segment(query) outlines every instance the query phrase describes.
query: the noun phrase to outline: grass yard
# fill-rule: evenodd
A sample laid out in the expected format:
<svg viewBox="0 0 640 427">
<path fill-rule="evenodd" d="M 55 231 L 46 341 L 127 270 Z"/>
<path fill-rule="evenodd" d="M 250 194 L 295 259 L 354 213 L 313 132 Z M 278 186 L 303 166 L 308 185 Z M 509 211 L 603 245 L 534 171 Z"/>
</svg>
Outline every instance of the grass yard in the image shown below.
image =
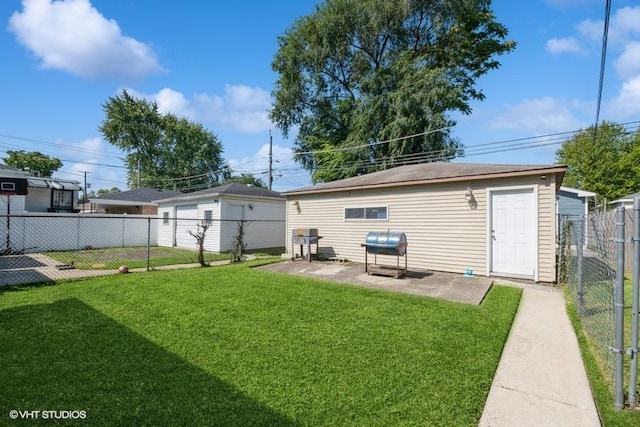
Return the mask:
<svg viewBox="0 0 640 427">
<path fill-rule="evenodd" d="M 584 332 L 583 326 L 578 315 L 577 308 L 571 298 L 567 298 L 568 302 L 568 313 L 576 334 L 593 393 L 594 398 L 604 427 L 635 427 L 640 425 L 640 411 L 624 410 L 615 409 L 612 379 L 603 373 L 605 369 L 602 360 L 592 348 L 593 343 L 587 337 Z M 625 371 L 625 395 L 628 389 L 628 365 Z"/>
<path fill-rule="evenodd" d="M 613 354 L 605 343 L 613 345 L 615 341 L 614 284 L 605 280 L 598 282 L 586 283 L 584 287 L 584 303 L 586 308 L 582 312 L 582 318 L 578 314 L 578 308 L 573 296 L 568 292 L 566 296 L 570 317 L 576 332 L 596 403 L 604 426 L 640 426 L 640 412 L 627 409 L 622 411 L 616 409 L 614 403 L 614 381 L 613 376 L 615 364 Z M 632 315 L 632 280 L 626 277 L 625 281 L 624 336 L 626 349 L 631 347 Z M 625 401 L 629 385 L 631 359 L 627 354 L 624 358 L 624 381 Z M 598 277 L 593 272 L 585 277 Z M 640 379 L 636 390 L 640 390 Z"/>
<path fill-rule="evenodd" d="M 165 247 L 153 246 L 148 253 L 147 247 L 130 247 L 95 249 L 88 249 L 76 251 L 68 251 L 46 252 L 47 256 L 63 264 L 72 264 L 79 269 L 92 270 L 101 269 L 112 270 L 117 269 L 120 265 L 125 264 L 131 268 L 143 268 L 147 266 L 147 259 L 149 255 L 151 267 L 166 265 L 197 263 L 196 251 L 171 247 Z M 206 253 L 205 261 L 229 260 L 230 254 Z"/>
<path fill-rule="evenodd" d="M 356 425 L 477 426 L 522 290 L 494 285 L 481 307 L 350 286 L 247 268 L 261 261 L 205 269 L 158 271 L 103 277 L 49 286 L 0 291 L 0 352 L 3 356 L 3 367 L 0 371 L 0 415 L 5 421 L 10 410 L 84 410 L 88 425 Z M 44 425 L 46 420 L 30 420 L 10 425 Z"/>
</svg>

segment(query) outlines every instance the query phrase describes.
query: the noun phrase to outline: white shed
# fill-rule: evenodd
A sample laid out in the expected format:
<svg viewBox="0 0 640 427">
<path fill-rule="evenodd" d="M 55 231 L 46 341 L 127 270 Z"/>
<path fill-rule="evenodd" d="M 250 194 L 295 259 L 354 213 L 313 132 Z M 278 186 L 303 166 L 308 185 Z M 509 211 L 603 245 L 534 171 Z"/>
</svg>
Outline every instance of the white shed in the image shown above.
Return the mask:
<svg viewBox="0 0 640 427">
<path fill-rule="evenodd" d="M 244 242 L 249 250 L 272 248 L 280 248 L 285 246 L 285 198 L 278 193 L 267 189 L 238 183 L 232 183 L 174 197 L 154 201 L 158 206 L 158 215 L 161 219 L 158 228 L 158 246 L 196 248 L 196 240 L 189 232 L 198 233 L 199 224 L 209 223 L 205 241 L 205 250 L 215 252 L 226 252 L 232 250 L 234 241 L 240 221 L 244 224 Z"/>
</svg>

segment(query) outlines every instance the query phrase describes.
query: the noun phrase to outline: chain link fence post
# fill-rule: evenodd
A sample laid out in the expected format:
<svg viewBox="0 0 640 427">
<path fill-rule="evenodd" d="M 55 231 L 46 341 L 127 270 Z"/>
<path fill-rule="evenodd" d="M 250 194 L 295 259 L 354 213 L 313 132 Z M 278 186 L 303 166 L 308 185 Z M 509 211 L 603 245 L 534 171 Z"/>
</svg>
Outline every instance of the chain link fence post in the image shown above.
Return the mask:
<svg viewBox="0 0 640 427">
<path fill-rule="evenodd" d="M 577 256 L 577 286 L 578 308 L 579 313 L 584 313 L 584 286 L 583 288 L 584 280 L 584 241 L 585 219 L 581 218 L 579 223 L 580 227 L 575 225 L 578 220 L 574 220 L 573 233 L 575 240 Z"/>
<path fill-rule="evenodd" d="M 624 277 L 625 251 L 625 211 L 624 207 L 620 206 L 616 210 L 616 236 L 617 250 L 615 304 L 615 347 L 611 349 L 615 354 L 615 382 L 614 386 L 615 392 L 615 404 L 616 408 L 620 409 L 624 408 L 624 380 L 623 376 L 624 364 Z"/>
<path fill-rule="evenodd" d="M 632 328 L 631 347 L 629 351 L 631 358 L 629 389 L 628 395 L 630 408 L 635 409 L 637 401 L 636 391 L 638 364 L 638 318 L 639 306 L 640 260 L 640 198 L 636 197 L 633 204 L 633 255 L 632 278 Z"/>
</svg>

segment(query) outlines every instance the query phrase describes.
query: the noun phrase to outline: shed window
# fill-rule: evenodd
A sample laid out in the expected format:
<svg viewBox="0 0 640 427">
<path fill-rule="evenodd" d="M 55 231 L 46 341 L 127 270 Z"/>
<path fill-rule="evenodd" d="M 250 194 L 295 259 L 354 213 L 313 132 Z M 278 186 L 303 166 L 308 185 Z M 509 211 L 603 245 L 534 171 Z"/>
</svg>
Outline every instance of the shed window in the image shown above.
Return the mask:
<svg viewBox="0 0 640 427">
<path fill-rule="evenodd" d="M 205 210 L 204 213 L 204 223 L 207 224 L 211 224 L 213 220 L 212 217 L 212 210 Z"/>
<path fill-rule="evenodd" d="M 387 211 L 387 207 L 365 207 L 345 208 L 344 212 L 344 216 L 345 220 L 388 220 Z"/>
<path fill-rule="evenodd" d="M 163 212 L 163 225 L 168 225 L 169 223 L 169 212 Z"/>
</svg>

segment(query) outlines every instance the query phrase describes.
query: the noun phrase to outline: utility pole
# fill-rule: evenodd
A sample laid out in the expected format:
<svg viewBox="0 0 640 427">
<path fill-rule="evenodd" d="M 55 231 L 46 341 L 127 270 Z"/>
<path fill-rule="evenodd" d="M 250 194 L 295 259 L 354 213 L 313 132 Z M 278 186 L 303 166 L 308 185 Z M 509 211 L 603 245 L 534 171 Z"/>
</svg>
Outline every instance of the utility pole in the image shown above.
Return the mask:
<svg viewBox="0 0 640 427">
<path fill-rule="evenodd" d="M 137 187 L 138 189 L 141 188 L 141 164 L 140 159 L 138 156 L 137 167 Z"/>
<path fill-rule="evenodd" d="M 272 166 L 273 162 L 272 147 L 272 137 L 271 130 L 269 130 L 269 135 L 270 139 L 269 144 L 269 160 L 268 181 L 268 187 L 270 191 L 272 189 L 273 177 L 273 171 Z"/>
<path fill-rule="evenodd" d="M 85 210 L 85 205 L 88 200 L 87 193 L 88 184 L 87 183 L 87 171 L 84 171 L 84 181 L 82 205 L 82 211 L 84 214 Z"/>
</svg>

